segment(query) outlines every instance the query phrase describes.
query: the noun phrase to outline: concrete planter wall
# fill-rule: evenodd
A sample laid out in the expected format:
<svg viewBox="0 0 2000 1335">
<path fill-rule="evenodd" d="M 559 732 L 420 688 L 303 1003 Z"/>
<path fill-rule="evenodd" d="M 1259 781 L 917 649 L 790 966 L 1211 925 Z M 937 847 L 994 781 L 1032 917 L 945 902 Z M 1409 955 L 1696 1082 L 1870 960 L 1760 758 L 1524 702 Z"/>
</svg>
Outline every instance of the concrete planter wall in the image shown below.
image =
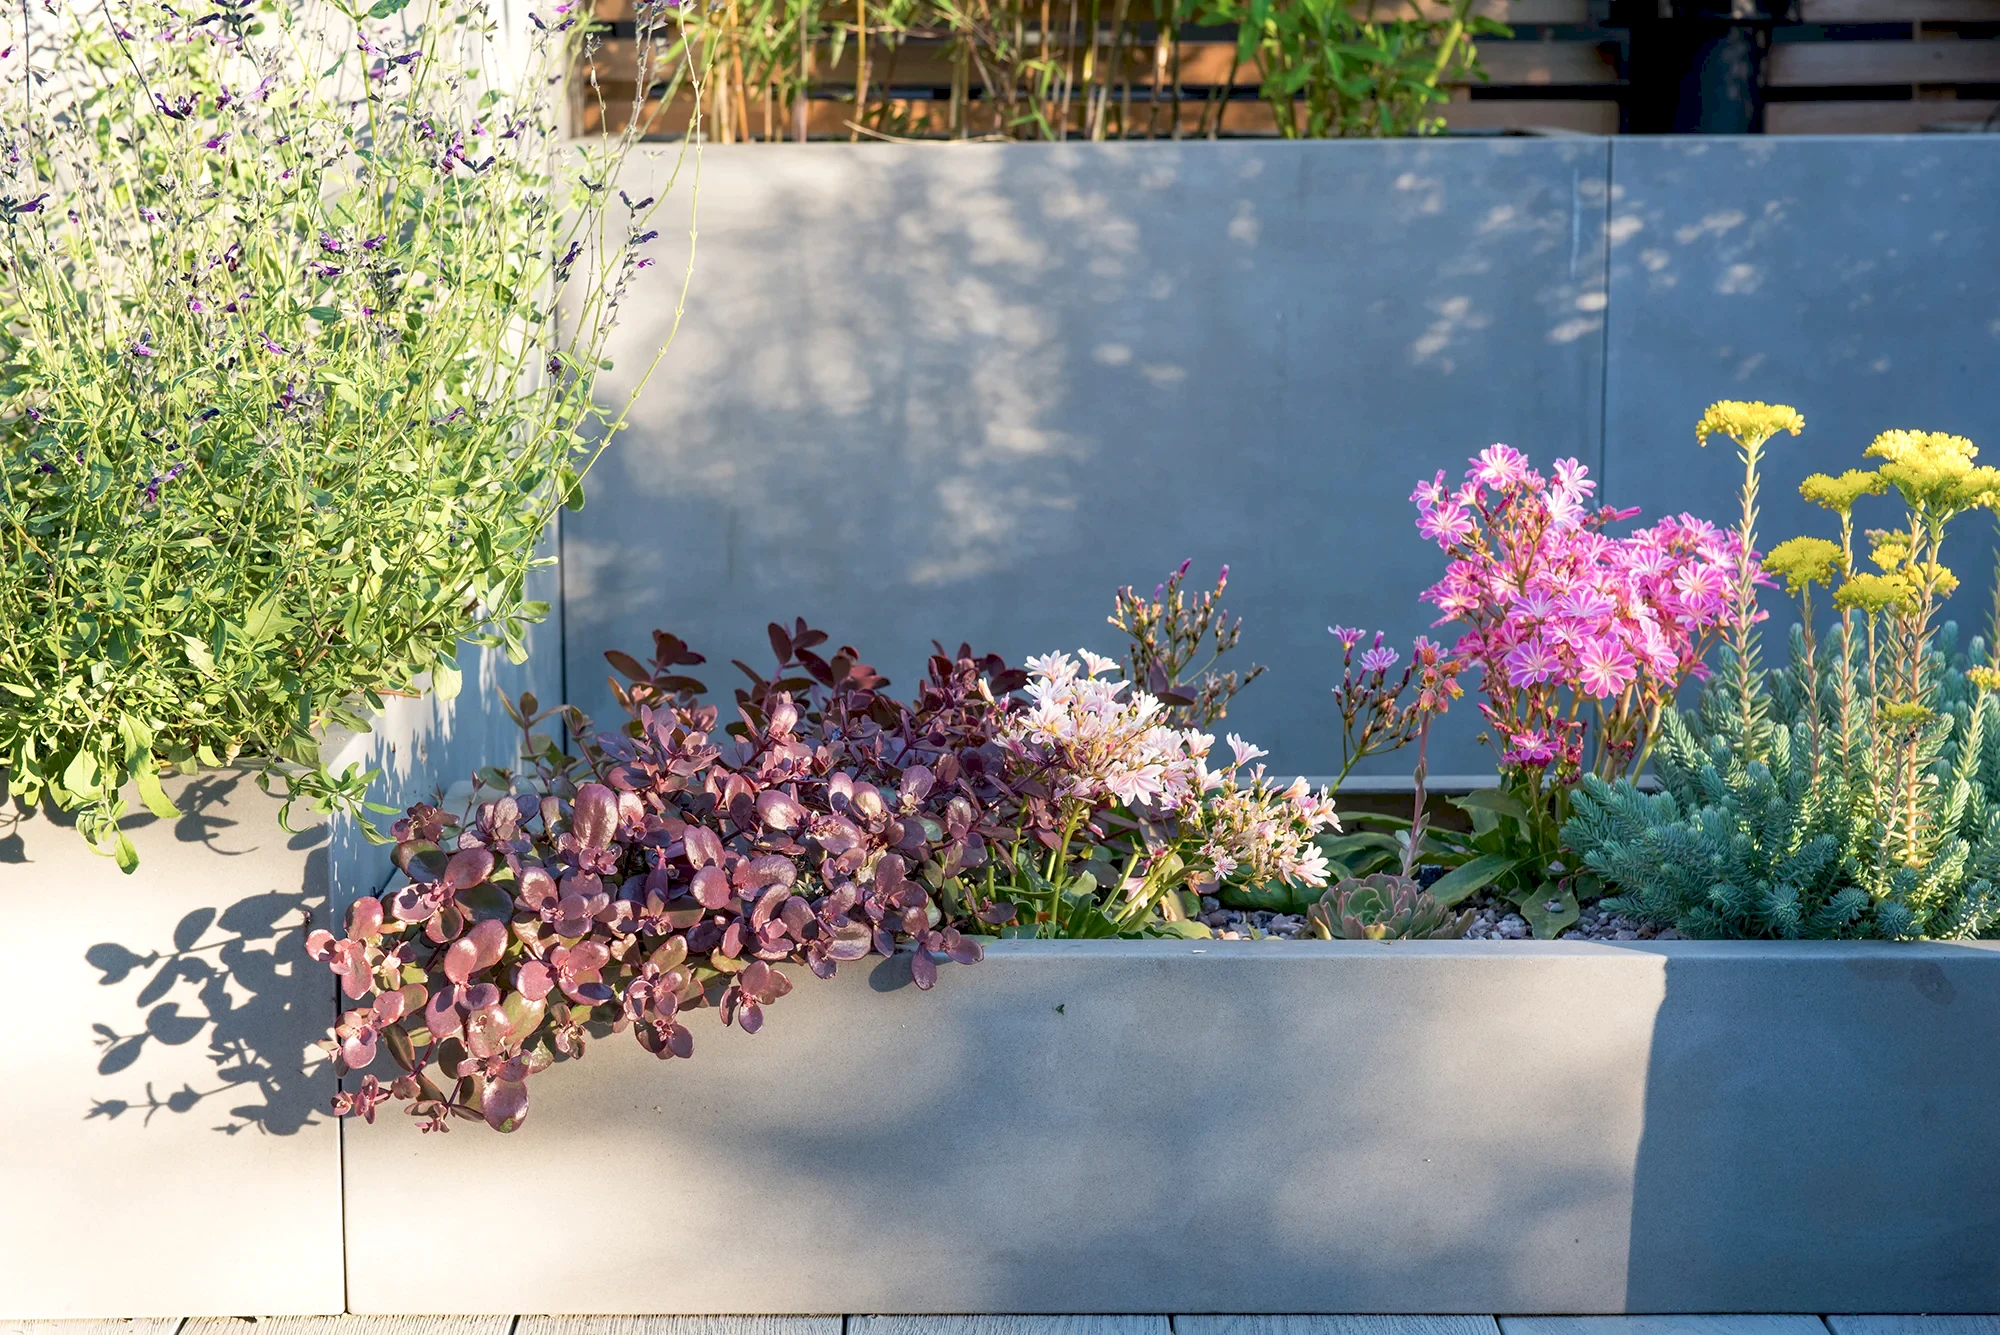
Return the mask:
<svg viewBox="0 0 2000 1335">
<path fill-rule="evenodd" d="M 336 1080 L 315 1050 L 337 1013 L 333 978 L 302 953 L 301 912 L 325 923 L 339 905 L 386 883 L 388 857 L 343 819 L 289 834 L 278 825 L 278 805 L 241 770 L 167 782 L 183 816 L 163 822 L 141 811 L 126 824 L 143 861 L 131 877 L 91 851 L 66 823 L 0 806 L 0 972 L 14 995 L 0 1133 L 0 1318 L 336 1313 L 343 1309 L 340 1127 L 328 1111 Z M 371 797 L 397 805 L 512 754 L 511 724 L 488 702 L 497 687 L 550 695 L 557 626 L 547 625 L 541 662 L 516 668 L 499 655 L 467 654 L 465 692 L 449 705 L 429 698 L 395 701 L 371 733 L 348 739 L 337 758 L 385 771 Z"/>
<path fill-rule="evenodd" d="M 2000 1041 L 2000 946 L 1137 943 L 1006 943 L 919 994 L 901 961 L 849 967 L 828 984 L 804 979 L 753 1038 L 700 1017 L 694 1061 L 659 1063 L 622 1035 L 538 1078 L 529 1124 L 508 1140 L 472 1128 L 437 1138 L 397 1116 L 346 1129 L 348 1301 L 356 1312 L 1316 1312 L 1993 1311 L 2000 1298 L 2000 1160 L 1990 1150 L 2000 1071 L 1979 1056 Z M 538 1193 L 578 1204 L 559 1226 L 538 1227 L 534 1265 L 424 1267 L 382 1263 L 378 1203 L 479 1198 L 506 1191 L 533 1213 Z"/>
</svg>

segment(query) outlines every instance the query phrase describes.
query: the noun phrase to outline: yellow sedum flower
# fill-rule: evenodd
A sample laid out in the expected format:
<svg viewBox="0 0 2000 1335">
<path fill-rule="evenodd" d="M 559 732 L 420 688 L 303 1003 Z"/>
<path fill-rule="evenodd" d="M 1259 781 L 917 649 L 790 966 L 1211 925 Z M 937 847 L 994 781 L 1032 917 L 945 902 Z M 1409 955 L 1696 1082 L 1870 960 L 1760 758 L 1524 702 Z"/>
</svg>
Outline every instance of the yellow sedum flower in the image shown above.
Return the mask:
<svg viewBox="0 0 2000 1335">
<path fill-rule="evenodd" d="M 1828 540 L 1810 537 L 1795 537 L 1775 546 L 1764 560 L 1764 569 L 1785 579 L 1788 591 L 1796 596 L 1813 584 L 1830 585 L 1835 574 L 1840 572 L 1844 563 L 1840 546 Z"/>
<path fill-rule="evenodd" d="M 1979 451 L 1969 439 L 1944 433 L 1893 430 L 1880 434 L 1864 453 L 1885 460 L 1879 471 L 1881 476 L 1898 490 L 1909 505 L 1946 517 L 1979 506 L 1993 506 L 2000 493 L 2000 470 L 1973 463 Z"/>
<path fill-rule="evenodd" d="M 1885 573 L 1896 573 L 1910 559 L 1910 540 L 1908 535 L 1900 531 L 1888 530 L 1869 530 L 1866 535 L 1871 545 L 1870 559 Z"/>
<path fill-rule="evenodd" d="M 1851 469 L 1837 477 L 1821 474 L 1810 475 L 1800 484 L 1800 494 L 1807 501 L 1830 511 L 1844 515 L 1850 512 L 1856 501 L 1863 495 L 1879 495 L 1888 489 L 1889 482 L 1877 472 Z"/>
<path fill-rule="evenodd" d="M 1910 595 L 1908 581 L 1900 576 L 1857 573 L 1848 578 L 1834 593 L 1834 601 L 1837 607 L 1854 609 L 1872 614 L 1906 602 Z"/>
<path fill-rule="evenodd" d="M 1915 702 L 1899 702 L 1882 706 L 1880 713 L 1882 719 L 1888 722 L 1911 725 L 1917 725 L 1929 722 L 1936 717 L 1935 712 L 1923 704 Z"/>
<path fill-rule="evenodd" d="M 1761 401 L 1719 401 L 1710 405 L 1696 425 L 1697 443 L 1704 447 L 1712 434 L 1724 434 L 1746 452 L 1754 453 L 1766 440 L 1784 430 L 1796 437 L 1805 425 L 1802 415 L 1789 406 L 1767 404 Z"/>
<path fill-rule="evenodd" d="M 1980 690 L 1987 692 L 2000 691 L 2000 669 L 1984 666 L 1974 666 L 1966 669 L 1964 674 L 1967 680 Z"/>
</svg>

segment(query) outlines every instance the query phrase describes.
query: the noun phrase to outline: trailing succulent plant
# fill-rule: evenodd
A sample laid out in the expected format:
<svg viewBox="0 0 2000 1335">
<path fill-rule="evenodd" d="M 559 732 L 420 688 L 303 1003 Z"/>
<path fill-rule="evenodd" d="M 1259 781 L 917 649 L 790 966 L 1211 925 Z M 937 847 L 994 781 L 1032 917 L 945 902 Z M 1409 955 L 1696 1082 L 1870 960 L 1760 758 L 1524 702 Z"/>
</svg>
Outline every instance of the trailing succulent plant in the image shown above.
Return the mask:
<svg viewBox="0 0 2000 1335">
<path fill-rule="evenodd" d="M 1474 917 L 1470 909 L 1456 916 L 1414 881 L 1398 876 L 1380 873 L 1339 882 L 1307 909 L 1307 920 L 1314 934 L 1322 939 L 1373 940 L 1418 939 L 1454 939 L 1463 937 Z"/>
<path fill-rule="evenodd" d="M 704 661 L 676 637 L 658 632 L 651 664 L 612 652 L 613 690 L 631 721 L 595 738 L 580 712 L 510 701 L 533 772 L 481 771 L 472 811 L 462 825 L 435 805 L 416 806 L 393 829 L 404 886 L 350 906 L 343 933 L 312 931 L 306 950 L 338 976 L 349 1003 L 328 1046 L 355 1080 L 334 1106 L 370 1119 L 386 1099 L 405 1100 L 427 1130 L 464 1117 L 512 1131 L 528 1113 L 528 1079 L 601 1035 L 626 1030 L 661 1059 L 692 1054 L 686 1015 L 705 1005 L 750 1033 L 793 984 L 779 966 L 798 963 L 822 978 L 870 955 L 903 957 L 918 988 L 935 984 L 939 958 L 970 964 L 983 956 L 974 933 L 1013 936 L 1208 935 L 1179 911 L 1182 886 L 1248 866 L 1257 875 L 1324 884 L 1324 862 L 1311 840 L 1334 820 L 1330 801 L 1296 781 L 1283 789 L 1246 765 L 1262 753 L 1232 736 L 1230 762 L 1208 763 L 1212 736 L 1161 724 L 1162 701 L 1099 676 L 1115 664 L 1091 654 L 1030 659 L 1031 674 L 990 655 L 938 650 L 910 703 L 887 694 L 888 682 L 848 646 L 823 654 L 827 636 L 803 623 L 768 628 L 777 666 L 736 691 L 736 720 L 725 725 L 688 669 Z M 557 714 L 579 741 L 574 758 L 532 729 Z"/>
<path fill-rule="evenodd" d="M 1792 631 L 1789 667 L 1772 673 L 1757 664 L 1754 633 L 1733 642 L 1694 712 L 1664 711 L 1653 762 L 1662 791 L 1650 795 L 1625 782 L 1584 781 L 1562 835 L 1587 866 L 1618 890 L 1605 907 L 1701 937 L 1974 937 L 2000 926 L 2000 676 L 1980 639 L 1959 654 L 1954 625 L 1934 626 L 1935 612 L 1957 581 L 1938 559 L 1946 523 L 1961 512 L 1993 505 L 2000 472 L 1973 464 L 1974 447 L 1960 437 L 1890 431 L 1866 452 L 1884 462 L 1875 470 L 1807 478 L 1801 494 L 1839 516 L 1840 541 L 1798 537 L 1776 547 L 1764 563 L 1803 600 L 1803 621 Z M 1897 491 L 1907 507 L 1907 527 L 1866 533 L 1878 573 L 1856 571 L 1852 506 L 1860 496 Z M 1822 640 L 1814 633 L 1813 586 L 1830 586 L 1841 619 Z"/>
</svg>

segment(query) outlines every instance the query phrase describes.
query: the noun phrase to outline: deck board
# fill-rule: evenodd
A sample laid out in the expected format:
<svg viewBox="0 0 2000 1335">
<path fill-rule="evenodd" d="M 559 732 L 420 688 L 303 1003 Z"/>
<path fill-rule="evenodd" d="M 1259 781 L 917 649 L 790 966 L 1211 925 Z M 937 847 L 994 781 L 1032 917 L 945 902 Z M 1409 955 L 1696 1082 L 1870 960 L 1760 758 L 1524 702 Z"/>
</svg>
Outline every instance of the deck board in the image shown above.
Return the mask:
<svg viewBox="0 0 2000 1335">
<path fill-rule="evenodd" d="M 666 1316 L 638 1317 L 592 1316 L 522 1316 L 514 1335 L 842 1335 L 842 1318 L 838 1316 L 787 1316 L 743 1315 L 735 1316 Z"/>
<path fill-rule="evenodd" d="M 1834 1335 L 2000 1335 L 2000 1315 L 1829 1315 L 1825 1320 Z"/>
<path fill-rule="evenodd" d="M 1172 1322 L 1174 1335 L 1496 1335 L 1495 1318 L 1487 1316 L 1439 1315 L 1176 1315 Z"/>
<path fill-rule="evenodd" d="M 190 1318 L 178 1335 L 507 1335 L 514 1320 L 511 1316 L 377 1316 L 343 1315 L 336 1316 L 241 1318 Z"/>
<path fill-rule="evenodd" d="M 1169 1317 L 1161 1316 L 1139 1316 L 1084 1315 L 1070 1316 L 1012 1316 L 990 1315 L 964 1316 L 903 1315 L 899 1316 L 855 1316 L 848 1319 L 846 1335 L 1170 1335 Z"/>
<path fill-rule="evenodd" d="M 1669 1315 L 1545 1317 L 1498 1317 L 1501 1335 L 1827 1335 L 1825 1324 L 1815 1315 L 1744 1314 L 1740 1315 Z"/>
</svg>

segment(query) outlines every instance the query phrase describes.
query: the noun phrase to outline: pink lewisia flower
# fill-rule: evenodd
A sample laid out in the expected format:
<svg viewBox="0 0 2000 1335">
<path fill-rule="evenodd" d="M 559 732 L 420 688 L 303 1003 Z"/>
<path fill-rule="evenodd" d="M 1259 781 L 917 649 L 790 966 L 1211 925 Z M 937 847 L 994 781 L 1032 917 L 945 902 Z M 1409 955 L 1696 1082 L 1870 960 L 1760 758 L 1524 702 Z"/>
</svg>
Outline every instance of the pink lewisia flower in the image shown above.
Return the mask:
<svg viewBox="0 0 2000 1335">
<path fill-rule="evenodd" d="M 1526 456 L 1509 446 L 1496 443 L 1481 451 L 1477 457 L 1475 467 L 1468 471 L 1468 476 L 1484 485 L 1498 489 L 1516 485 L 1527 481 L 1530 473 Z"/>
<path fill-rule="evenodd" d="M 1367 633 L 1365 629 L 1339 626 L 1329 626 L 1327 631 L 1341 641 L 1344 650 L 1352 650 L 1356 644 L 1366 637 Z"/>
<path fill-rule="evenodd" d="M 1579 654 L 1578 684 L 1585 693 L 1600 699 L 1615 695 L 1629 685 L 1636 673 L 1635 661 L 1630 653 L 1613 639 L 1605 638 L 1585 642 Z"/>
<path fill-rule="evenodd" d="M 1398 662 L 1400 656 L 1397 650 L 1383 646 L 1377 646 L 1365 652 L 1358 661 L 1363 672 L 1378 673 L 1385 673 Z"/>
<path fill-rule="evenodd" d="M 1562 668 L 1562 661 L 1552 648 L 1540 639 L 1530 639 L 1515 647 L 1505 658 L 1509 685 L 1519 688 L 1542 684 L 1558 674 Z"/>
<path fill-rule="evenodd" d="M 1475 530 L 1475 521 L 1457 501 L 1447 501 L 1428 508 L 1420 516 L 1417 527 L 1422 535 L 1435 541 L 1442 547 L 1465 541 Z"/>
</svg>

